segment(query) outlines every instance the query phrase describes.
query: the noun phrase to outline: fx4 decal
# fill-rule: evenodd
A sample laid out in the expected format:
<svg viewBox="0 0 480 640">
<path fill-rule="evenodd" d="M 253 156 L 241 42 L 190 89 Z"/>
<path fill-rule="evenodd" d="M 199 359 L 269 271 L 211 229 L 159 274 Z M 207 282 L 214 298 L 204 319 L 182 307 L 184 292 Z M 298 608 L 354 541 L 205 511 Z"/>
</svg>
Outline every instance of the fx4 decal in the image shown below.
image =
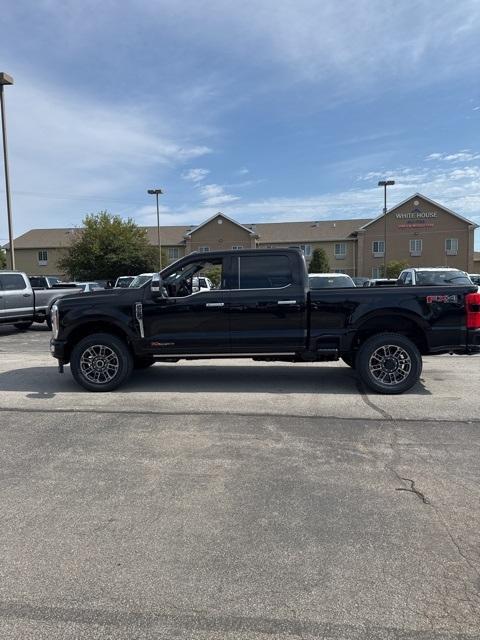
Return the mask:
<svg viewBox="0 0 480 640">
<path fill-rule="evenodd" d="M 428 304 L 435 303 L 433 302 L 444 303 L 457 303 L 458 301 L 458 296 L 456 295 L 431 295 L 426 297 L 426 300 Z"/>
</svg>

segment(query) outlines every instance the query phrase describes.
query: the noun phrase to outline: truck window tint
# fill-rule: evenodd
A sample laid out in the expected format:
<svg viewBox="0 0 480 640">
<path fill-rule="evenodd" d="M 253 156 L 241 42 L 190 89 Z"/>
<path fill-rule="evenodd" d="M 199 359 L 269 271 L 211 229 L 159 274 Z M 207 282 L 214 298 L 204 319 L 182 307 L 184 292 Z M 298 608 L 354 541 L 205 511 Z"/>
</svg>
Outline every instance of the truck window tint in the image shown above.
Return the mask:
<svg viewBox="0 0 480 640">
<path fill-rule="evenodd" d="M 263 257 L 249 256 L 239 258 L 240 262 L 240 271 L 238 281 L 238 288 L 243 289 L 259 289 L 283 287 L 289 285 L 292 281 L 292 277 L 288 257 L 276 255 L 268 256 L 263 255 Z"/>
<path fill-rule="evenodd" d="M 31 286 L 35 288 L 45 288 L 47 285 L 46 279 L 42 277 L 36 277 L 34 276 L 29 278 Z"/>
<path fill-rule="evenodd" d="M 20 274 L 5 274 L 1 276 L 1 280 L 2 288 L 7 291 L 18 290 L 22 290 L 28 288 L 23 278 Z"/>
</svg>

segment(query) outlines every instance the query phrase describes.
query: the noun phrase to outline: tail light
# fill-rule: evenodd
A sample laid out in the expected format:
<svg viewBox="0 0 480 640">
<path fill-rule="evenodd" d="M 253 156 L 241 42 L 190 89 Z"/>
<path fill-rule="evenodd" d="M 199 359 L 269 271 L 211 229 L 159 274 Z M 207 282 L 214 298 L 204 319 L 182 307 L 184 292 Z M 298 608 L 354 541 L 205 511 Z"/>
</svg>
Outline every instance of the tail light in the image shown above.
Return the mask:
<svg viewBox="0 0 480 640">
<path fill-rule="evenodd" d="M 471 293 L 466 295 L 466 309 L 467 315 L 466 320 L 468 329 L 480 329 L 480 293 Z"/>
</svg>

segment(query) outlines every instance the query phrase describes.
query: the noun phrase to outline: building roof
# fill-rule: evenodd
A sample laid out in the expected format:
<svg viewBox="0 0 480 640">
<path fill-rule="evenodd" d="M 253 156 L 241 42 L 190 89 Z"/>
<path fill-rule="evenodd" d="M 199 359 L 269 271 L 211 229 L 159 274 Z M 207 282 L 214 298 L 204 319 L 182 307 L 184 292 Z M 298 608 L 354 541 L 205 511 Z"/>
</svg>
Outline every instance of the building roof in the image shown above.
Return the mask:
<svg viewBox="0 0 480 640">
<path fill-rule="evenodd" d="M 273 244 L 285 242 L 293 243 L 335 240 L 342 240 L 346 239 L 371 220 L 369 219 L 350 219 L 346 220 L 315 221 L 297 222 L 263 223 L 252 225 L 246 225 L 252 227 L 258 235 L 258 240 L 260 244 Z"/>
<path fill-rule="evenodd" d="M 205 226 L 214 220 L 218 217 L 221 217 L 226 220 L 232 223 L 252 235 L 255 235 L 255 233 L 252 229 L 248 227 L 243 225 L 222 213 L 223 212 L 219 212 L 214 215 L 200 224 L 191 229 L 186 235 L 190 236 L 194 233 L 201 228 Z"/>
<path fill-rule="evenodd" d="M 363 219 L 352 219 L 348 220 L 291 222 L 263 223 L 257 224 L 237 225 L 253 234 L 257 235 L 260 244 L 299 243 L 327 240 L 342 240 L 347 238 L 369 220 Z M 14 240 L 15 249 L 44 249 L 69 247 L 77 231 L 81 232 L 81 228 L 45 228 L 43 229 L 31 229 Z M 190 234 L 203 225 L 179 226 L 160 226 L 162 246 L 182 245 L 185 241 L 185 236 Z M 145 227 L 150 244 L 157 245 L 157 226 Z M 8 244 L 3 247 L 8 249 Z"/>
<path fill-rule="evenodd" d="M 443 210 L 462 221 L 474 226 L 476 229 L 480 225 L 478 225 L 472 221 L 467 219 L 455 212 L 449 209 L 443 205 L 433 200 L 418 192 L 410 196 L 401 202 L 397 204 L 391 208 L 387 210 L 387 214 L 391 213 L 411 200 L 415 198 L 421 198 L 427 202 Z M 382 213 L 374 219 L 367 222 L 362 228 L 362 229 L 379 220 L 382 219 L 384 214 Z"/>
</svg>

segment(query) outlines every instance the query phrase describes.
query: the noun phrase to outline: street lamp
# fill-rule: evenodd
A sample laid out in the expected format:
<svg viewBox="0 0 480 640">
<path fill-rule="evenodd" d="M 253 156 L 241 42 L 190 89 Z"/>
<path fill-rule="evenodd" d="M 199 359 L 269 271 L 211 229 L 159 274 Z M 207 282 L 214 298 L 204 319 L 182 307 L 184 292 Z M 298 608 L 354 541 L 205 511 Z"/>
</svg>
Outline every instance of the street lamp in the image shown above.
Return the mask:
<svg viewBox="0 0 480 640">
<path fill-rule="evenodd" d="M 379 181 L 377 186 L 384 187 L 384 207 L 383 209 L 384 221 L 384 278 L 388 277 L 387 276 L 387 186 L 391 186 L 395 184 L 395 180 L 388 180 L 384 181 Z"/>
<path fill-rule="evenodd" d="M 11 206 L 8 164 L 6 125 L 4 101 L 4 85 L 11 85 L 14 83 L 13 78 L 4 72 L 0 72 L 0 103 L 2 127 L 3 153 L 4 159 L 5 182 L 7 209 L 9 240 L 10 260 L 12 270 L 15 270 L 15 262 Z"/>
<path fill-rule="evenodd" d="M 158 196 L 163 194 L 162 189 L 149 189 L 148 194 L 157 196 L 156 197 L 157 223 L 157 239 L 158 243 L 159 261 L 159 271 L 161 271 L 162 267 L 161 246 L 160 231 L 159 208 L 159 200 Z"/>
</svg>

